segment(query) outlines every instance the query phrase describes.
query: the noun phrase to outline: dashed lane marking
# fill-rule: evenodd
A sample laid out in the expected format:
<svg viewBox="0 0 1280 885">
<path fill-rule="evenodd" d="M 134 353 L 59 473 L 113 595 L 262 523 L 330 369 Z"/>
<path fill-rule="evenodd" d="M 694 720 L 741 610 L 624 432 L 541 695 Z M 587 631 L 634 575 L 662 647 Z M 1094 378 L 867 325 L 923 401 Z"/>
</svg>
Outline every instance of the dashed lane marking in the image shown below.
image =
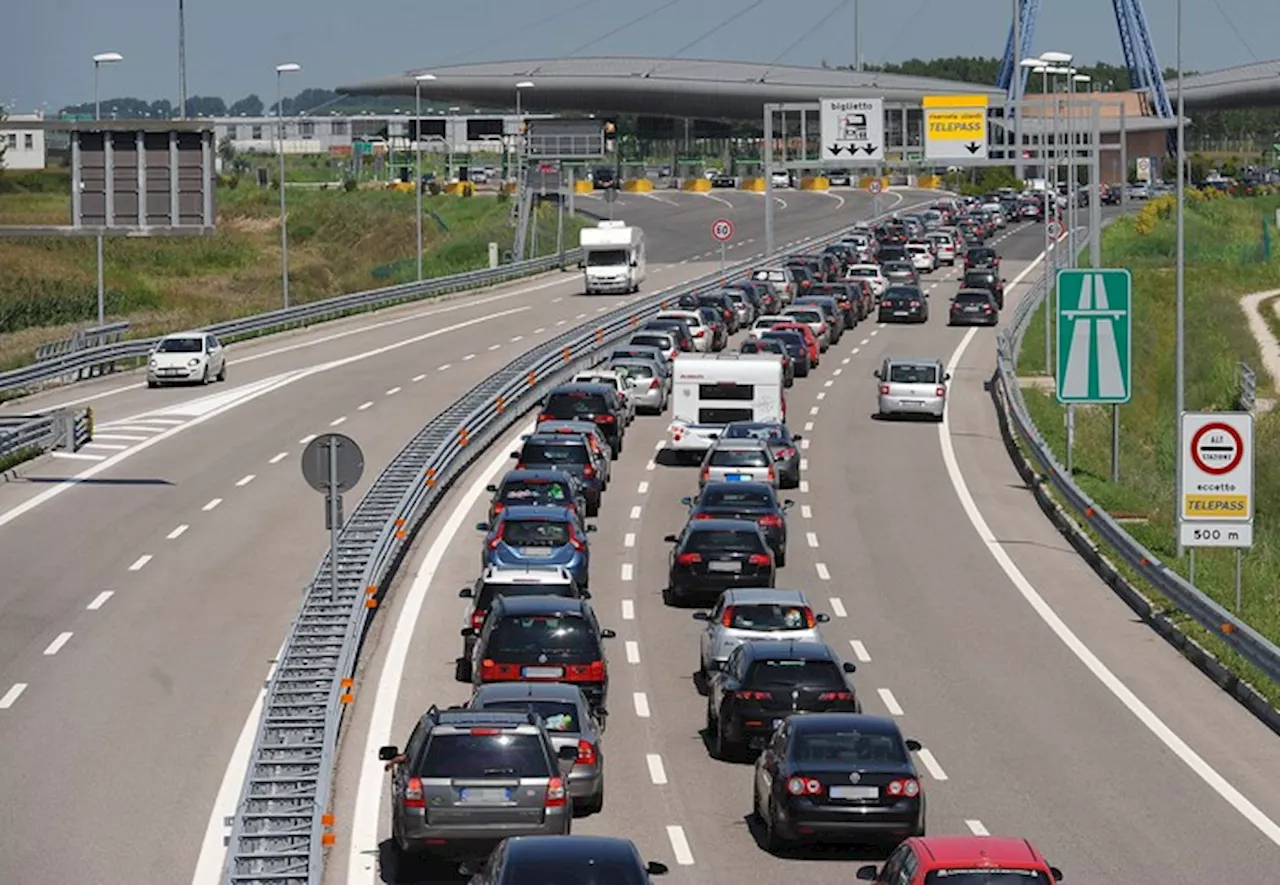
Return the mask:
<svg viewBox="0 0 1280 885">
<path fill-rule="evenodd" d="M 650 718 L 651 713 L 647 697 L 644 692 L 635 692 L 633 695 L 633 703 L 636 715 L 640 718 Z"/>
<path fill-rule="evenodd" d="M 635 546 L 636 540 L 635 534 L 629 532 L 624 535 L 624 547 L 631 548 Z"/>
<path fill-rule="evenodd" d="M 424 373 L 413 376 L 411 380 L 413 382 L 419 382 L 423 380 L 428 376 Z"/>
<path fill-rule="evenodd" d="M 945 781 L 949 779 L 940 765 L 932 752 L 927 748 L 922 748 L 917 754 L 932 778 L 938 781 Z"/>
<path fill-rule="evenodd" d="M 625 643 L 625 651 L 627 660 L 629 664 L 639 664 L 641 660 L 638 641 L 628 640 Z"/>
<path fill-rule="evenodd" d="M 814 422 L 809 421 L 804 424 L 803 428 L 804 432 L 809 432 L 813 430 L 814 426 Z"/>
<path fill-rule="evenodd" d="M 807 451 L 810 448 L 811 440 L 807 438 L 800 440 L 800 448 Z"/>
<path fill-rule="evenodd" d="M 829 379 L 824 382 L 824 388 L 831 388 L 834 384 L 834 379 Z M 834 371 L 840 371 L 839 369 Z"/>
<path fill-rule="evenodd" d="M 268 463 L 273 465 L 278 463 L 288 457 L 289 452 L 280 452 L 271 458 Z"/>
<path fill-rule="evenodd" d="M 402 388 L 398 386 L 388 389 L 385 393 L 386 396 L 392 396 L 396 394 L 402 390 Z"/>
<path fill-rule="evenodd" d="M 623 599 L 621 602 L 621 615 L 624 620 L 635 620 L 635 612 L 634 601 L 630 599 Z"/>
<path fill-rule="evenodd" d="M 812 548 L 819 548 L 819 543 L 817 534 L 813 532 L 807 532 L 806 535 L 808 546 Z"/>
<path fill-rule="evenodd" d="M 826 396 L 826 392 L 819 392 L 815 395 L 815 399 L 819 402 L 825 400 Z"/>
<path fill-rule="evenodd" d="M 204 505 L 202 509 L 203 512 L 209 512 L 213 510 L 222 503 L 223 499 L 219 498 L 214 498 Z"/>
<path fill-rule="evenodd" d="M 820 563 L 815 563 L 815 569 L 820 579 L 824 581 L 829 581 L 831 577 L 830 573 L 825 563 L 818 562 Z"/>
<path fill-rule="evenodd" d="M 878 688 L 877 692 L 886 708 L 889 713 L 893 716 L 901 716 L 905 713 L 891 690 L 887 688 Z"/>
<path fill-rule="evenodd" d="M 646 754 L 646 761 L 651 781 L 655 785 L 661 786 L 666 785 L 668 781 L 664 766 L 660 755 L 656 754 Z"/>
<path fill-rule="evenodd" d="M 462 361 L 469 361 L 475 359 L 476 355 L 475 353 L 471 353 L 464 356 Z"/>
<path fill-rule="evenodd" d="M 633 580 L 633 565 L 630 563 L 622 563 L 620 571 L 620 577 L 623 582 L 628 582 Z"/>
<path fill-rule="evenodd" d="M 647 494 L 649 489 L 649 483 L 646 481 L 640 481 L 637 488 L 637 493 L 641 495 Z"/>
<path fill-rule="evenodd" d="M 989 836 L 990 834 L 987 828 L 981 820 L 973 819 L 966 819 L 965 824 L 974 836 Z"/>
<path fill-rule="evenodd" d="M 246 486 L 253 481 L 257 476 L 253 474 L 250 474 L 243 477 L 235 483 L 236 487 L 242 487 Z"/>
<path fill-rule="evenodd" d="M 642 513 L 642 509 L 641 505 L 635 505 L 631 508 L 630 515 L 630 519 L 634 520 L 640 518 Z"/>
<path fill-rule="evenodd" d="M 678 825 L 670 825 L 666 827 L 668 838 L 671 843 L 674 855 L 678 865 L 685 866 L 694 865 L 694 859 L 683 827 Z"/>
<path fill-rule="evenodd" d="M 809 504 L 802 504 L 800 510 L 802 518 L 807 519 L 812 519 L 812 510 Z"/>
<path fill-rule="evenodd" d="M 317 434 L 309 434 L 297 440 L 300 445 L 307 445 L 312 441 L 317 438 Z"/>
<path fill-rule="evenodd" d="M 188 529 L 190 525 L 182 524 L 173 529 L 166 537 L 167 540 L 175 540 L 182 536 Z"/>
<path fill-rule="evenodd" d="M 653 460 L 651 460 L 646 463 L 646 468 L 645 466 L 646 471 L 654 471 L 656 468 L 656 462 Z"/>
<path fill-rule="evenodd" d="M 855 639 L 849 641 L 854 654 L 860 663 L 870 663 L 871 657 L 863 642 Z"/>
<path fill-rule="evenodd" d="M 437 371 L 445 371 L 452 367 L 450 363 L 445 363 L 447 364 L 443 364 L 437 368 Z"/>
<path fill-rule="evenodd" d="M 330 422 L 330 426 L 335 427 L 339 426 L 346 422 L 348 417 L 342 416 Z"/>
<path fill-rule="evenodd" d="M 809 414 L 812 416 L 816 416 L 820 410 L 820 406 L 814 406 L 810 408 Z"/>
<path fill-rule="evenodd" d="M 0 710 L 10 709 L 28 687 L 28 683 L 15 683 L 0 699 Z"/>
<path fill-rule="evenodd" d="M 150 554 L 144 554 L 134 561 L 129 567 L 129 571 L 139 571 L 145 567 L 154 557 Z"/>
<path fill-rule="evenodd" d="M 62 632 L 43 650 L 43 656 L 54 656 L 62 649 L 73 636 L 73 632 Z"/>
<path fill-rule="evenodd" d="M 829 598 L 829 604 L 835 617 L 843 618 L 847 618 L 847 611 L 843 602 L 839 597 Z"/>
<path fill-rule="evenodd" d="M 805 494 L 809 494 L 809 484 L 807 480 L 801 480 L 798 489 L 800 493 Z"/>
<path fill-rule="evenodd" d="M 87 610 L 95 611 L 101 609 L 110 598 L 114 595 L 114 591 L 101 591 L 86 607 Z"/>
</svg>

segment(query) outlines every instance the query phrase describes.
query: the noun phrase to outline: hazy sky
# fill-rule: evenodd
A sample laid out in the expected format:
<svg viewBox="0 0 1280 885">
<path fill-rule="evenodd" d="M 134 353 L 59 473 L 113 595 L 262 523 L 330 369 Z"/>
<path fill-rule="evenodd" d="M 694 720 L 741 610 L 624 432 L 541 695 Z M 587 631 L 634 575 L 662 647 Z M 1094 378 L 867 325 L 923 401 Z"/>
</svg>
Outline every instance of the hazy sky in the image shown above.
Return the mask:
<svg viewBox="0 0 1280 885">
<path fill-rule="evenodd" d="M 265 0 L 186 0 L 188 94 L 220 95 L 229 102 L 255 91 L 269 103 L 274 99 L 276 63 L 298 61 L 305 70 L 289 76 L 287 93 L 309 86 L 326 88 L 422 66 L 473 61 L 587 55 L 670 55 L 811 65 L 852 61 L 852 0 L 553 0 Z M 19 111 L 57 107 L 92 99 L 92 54 L 119 51 L 126 60 L 102 70 L 102 95 L 177 99 L 177 0 L 17 0 L 6 9 L 0 40 L 0 103 Z M 990 56 L 1002 53 L 1013 0 L 862 0 L 863 59 L 874 62 L 956 55 Z M 1185 0 L 1184 65 L 1201 72 L 1280 56 L 1280 0 Z M 1122 61 L 1110 0 L 1044 0 L 1034 49 L 1074 52 L 1081 61 Z M 1161 64 L 1175 65 L 1175 0 L 1144 0 Z M 652 9 L 653 16 L 580 52 L 574 51 Z M 843 7 L 822 27 L 813 27 L 836 7 Z M 812 36 L 786 50 L 812 28 Z M 707 38 L 684 50 L 701 34 Z"/>
</svg>

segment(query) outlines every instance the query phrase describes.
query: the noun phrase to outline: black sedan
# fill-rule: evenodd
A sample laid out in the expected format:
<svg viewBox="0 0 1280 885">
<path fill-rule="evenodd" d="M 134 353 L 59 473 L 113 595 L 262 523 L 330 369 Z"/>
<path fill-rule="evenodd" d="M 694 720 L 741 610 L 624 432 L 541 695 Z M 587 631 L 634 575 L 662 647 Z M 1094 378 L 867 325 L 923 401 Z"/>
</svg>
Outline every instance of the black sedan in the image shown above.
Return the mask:
<svg viewBox="0 0 1280 885">
<path fill-rule="evenodd" d="M 928 299 L 917 288 L 893 286 L 887 289 L 881 299 L 878 312 L 878 321 L 882 323 L 899 322 L 909 322 L 922 323 L 927 322 L 929 315 Z"/>
<path fill-rule="evenodd" d="M 625 885 L 646 885 L 652 877 L 666 874 L 669 868 L 660 862 L 644 861 L 633 842 L 624 838 L 577 834 L 561 836 L 522 836 L 505 839 L 493 851 L 480 872 L 464 864 L 463 874 L 476 876 L 471 881 L 477 885 L 526 885 L 531 882 L 554 883 L 558 885 L 595 885 L 603 881 Z"/>
<path fill-rule="evenodd" d="M 997 325 L 999 317 L 998 308 L 990 292 L 984 289 L 961 290 L 950 300 L 949 325 Z"/>
<path fill-rule="evenodd" d="M 780 422 L 756 422 L 742 421 L 728 423 L 720 437 L 724 439 L 739 439 L 752 438 L 765 440 L 774 456 L 774 466 L 779 478 L 779 488 L 795 488 L 799 486 L 801 475 L 801 458 L 796 444 L 804 437 L 798 434 L 793 435 L 785 424 Z"/>
<path fill-rule="evenodd" d="M 733 519 L 688 520 L 680 535 L 667 535 L 664 540 L 673 545 L 670 561 L 668 586 L 663 591 L 664 602 L 669 605 L 684 605 L 691 597 L 708 603 L 729 587 L 773 587 L 775 579 L 775 564 L 773 552 L 763 531 L 757 522 Z"/>
<path fill-rule="evenodd" d="M 757 522 L 764 534 L 773 553 L 776 568 L 784 567 L 786 562 L 787 538 L 786 512 L 795 504 L 790 500 L 779 501 L 772 484 L 757 482 L 709 482 L 696 497 L 684 497 L 681 502 L 690 508 L 689 520 L 731 519 Z"/>
<path fill-rule="evenodd" d="M 910 754 L 921 749 L 919 742 L 904 738 L 895 722 L 889 718 L 849 713 L 833 713 L 787 717 L 756 762 L 753 795 L 753 816 L 764 826 L 766 850 L 776 854 L 801 841 L 899 842 L 908 837 L 925 835 L 926 805 L 923 789 Z"/>
</svg>

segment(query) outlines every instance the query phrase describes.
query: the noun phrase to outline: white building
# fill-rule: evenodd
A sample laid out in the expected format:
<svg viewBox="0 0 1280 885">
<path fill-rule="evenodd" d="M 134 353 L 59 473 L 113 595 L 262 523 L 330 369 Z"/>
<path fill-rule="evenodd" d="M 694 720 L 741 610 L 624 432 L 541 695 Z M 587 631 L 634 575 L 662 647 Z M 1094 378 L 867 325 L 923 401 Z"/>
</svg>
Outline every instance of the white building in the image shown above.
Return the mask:
<svg viewBox="0 0 1280 885">
<path fill-rule="evenodd" d="M 398 151 L 415 149 L 410 136 L 411 115 L 375 115 L 341 116 L 287 117 L 283 119 L 284 134 L 283 149 L 286 154 L 349 154 L 357 140 L 369 142 L 375 152 L 385 151 L 389 147 Z M 469 153 L 500 150 L 504 141 L 508 142 L 519 132 L 519 119 L 514 115 L 428 116 L 424 114 L 422 150 L 429 152 Z M 218 144 L 228 137 L 238 152 L 276 154 L 281 120 L 273 116 L 259 117 L 221 117 L 212 120 Z M 525 120 L 546 118 L 551 115 L 525 114 Z"/>
<path fill-rule="evenodd" d="M 3 168 L 10 170 L 40 170 L 45 168 L 46 162 L 45 132 L 40 129 L 5 129 L 5 122 L 0 122 L 0 141 L 5 147 L 2 163 Z M 20 122 L 38 122 L 43 120 L 43 113 L 25 115 L 14 114 L 7 117 L 7 121 Z"/>
</svg>

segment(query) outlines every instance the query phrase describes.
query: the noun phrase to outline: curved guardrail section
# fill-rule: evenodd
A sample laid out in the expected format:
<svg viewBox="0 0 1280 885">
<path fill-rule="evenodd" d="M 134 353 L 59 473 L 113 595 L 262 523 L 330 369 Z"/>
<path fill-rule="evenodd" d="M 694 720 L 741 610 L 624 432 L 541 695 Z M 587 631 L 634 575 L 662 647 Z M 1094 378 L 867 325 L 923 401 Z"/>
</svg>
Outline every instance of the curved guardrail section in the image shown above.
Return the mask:
<svg viewBox="0 0 1280 885">
<path fill-rule="evenodd" d="M 1022 443 L 1022 449 L 1030 455 L 1037 482 L 1051 487 L 1073 512 L 1073 518 L 1092 529 L 1116 555 L 1175 606 L 1207 630 L 1215 634 L 1235 652 L 1280 685 L 1280 648 L 1163 563 L 1152 553 L 1127 534 L 1114 519 L 1077 486 L 1049 448 L 1029 415 L 1016 374 L 1017 361 L 1028 322 L 1036 309 L 1046 300 L 1045 282 L 1041 280 L 1017 303 L 1008 326 L 998 336 L 998 346 L 995 402 L 1002 413 L 1001 419 Z"/>
<path fill-rule="evenodd" d="M 0 419 L 0 464 L 22 453 L 40 454 L 55 449 L 74 452 L 92 439 L 92 411 L 88 408 L 75 409 L 62 409 L 40 414 L 6 416 Z"/>
<path fill-rule="evenodd" d="M 331 593 L 328 554 L 322 561 L 294 621 L 270 683 L 246 779 L 231 827 L 223 882 L 262 885 L 318 885 L 322 878 L 334 763 L 344 713 L 353 698 L 353 677 L 365 631 L 416 531 L 451 484 L 552 387 L 586 365 L 600 361 L 604 351 L 665 306 L 676 293 L 706 291 L 718 286 L 721 280 L 744 273 L 759 261 L 740 263 L 615 310 L 532 349 L 477 385 L 436 417 L 397 455 L 371 486 L 338 537 L 338 594 Z M 844 231 L 796 244 L 788 251 L 798 251 L 831 242 Z"/>
<path fill-rule="evenodd" d="M 581 248 L 559 254 L 395 286 L 347 294 L 207 326 L 203 330 L 230 341 L 307 325 L 349 314 L 387 307 L 440 294 L 483 287 L 575 264 L 582 258 Z M 157 338 L 131 340 L 70 351 L 28 366 L 0 373 L 0 393 L 29 391 L 43 384 L 80 380 L 116 363 L 145 358 L 161 339 Z"/>
</svg>

